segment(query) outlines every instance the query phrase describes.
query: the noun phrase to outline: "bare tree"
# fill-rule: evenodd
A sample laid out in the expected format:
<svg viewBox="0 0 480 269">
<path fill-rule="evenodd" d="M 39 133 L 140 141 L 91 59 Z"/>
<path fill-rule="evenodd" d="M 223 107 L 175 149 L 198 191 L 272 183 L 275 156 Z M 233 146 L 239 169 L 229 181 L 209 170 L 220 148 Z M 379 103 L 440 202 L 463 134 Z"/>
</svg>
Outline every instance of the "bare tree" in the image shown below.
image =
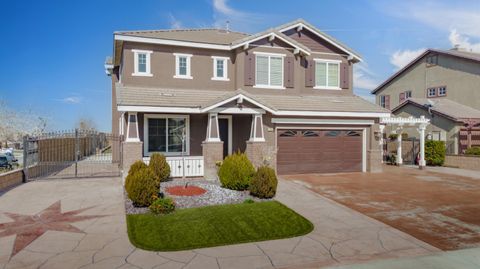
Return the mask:
<svg viewBox="0 0 480 269">
<path fill-rule="evenodd" d="M 92 131 L 96 130 L 96 124 L 92 119 L 88 118 L 81 118 L 77 121 L 76 128 L 78 128 L 80 130 L 87 130 Z"/>
<path fill-rule="evenodd" d="M 48 124 L 47 118 L 37 115 L 31 111 L 16 111 L 8 107 L 5 101 L 0 100 L 0 148 L 2 143 L 4 143 L 5 147 L 8 147 L 8 141 L 20 141 L 24 135 L 37 135 L 41 133 L 45 132 Z"/>
</svg>

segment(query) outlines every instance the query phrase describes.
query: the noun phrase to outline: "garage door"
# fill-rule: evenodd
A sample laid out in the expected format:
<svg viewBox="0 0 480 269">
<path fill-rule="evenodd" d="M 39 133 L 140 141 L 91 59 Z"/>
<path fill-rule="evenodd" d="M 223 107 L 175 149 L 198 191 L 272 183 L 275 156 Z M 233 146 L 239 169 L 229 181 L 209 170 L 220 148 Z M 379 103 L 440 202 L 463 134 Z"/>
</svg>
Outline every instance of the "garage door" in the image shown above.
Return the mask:
<svg viewBox="0 0 480 269">
<path fill-rule="evenodd" d="M 326 173 L 347 172 L 362 171 L 362 131 L 356 130 L 313 130 L 281 129 L 277 131 L 277 145 L 278 149 L 277 162 L 277 170 L 278 174 L 317 173 Z"/>
</svg>

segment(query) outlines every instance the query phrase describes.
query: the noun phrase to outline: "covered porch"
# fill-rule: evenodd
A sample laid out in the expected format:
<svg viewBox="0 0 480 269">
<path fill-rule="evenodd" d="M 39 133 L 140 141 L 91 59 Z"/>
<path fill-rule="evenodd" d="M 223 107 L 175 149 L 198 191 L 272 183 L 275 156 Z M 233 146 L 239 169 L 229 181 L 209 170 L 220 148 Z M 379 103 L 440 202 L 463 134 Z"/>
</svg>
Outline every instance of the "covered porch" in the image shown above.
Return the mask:
<svg viewBox="0 0 480 269">
<path fill-rule="evenodd" d="M 203 113 L 179 113 L 188 111 L 179 109 L 174 113 L 163 108 L 153 109 L 149 111 L 125 111 L 122 115 L 120 129 L 125 131 L 124 157 L 125 171 L 127 171 L 130 164 L 137 160 L 142 160 L 148 164 L 151 154 L 157 152 L 165 155 L 170 166 L 172 177 L 204 177 L 208 179 L 216 179 L 216 164 L 227 156 L 237 151 L 245 152 L 256 166 L 262 163 L 261 157 L 256 154 L 258 147 L 263 147 L 265 143 L 263 124 L 263 118 L 266 112 L 264 109 L 256 107 L 240 96 L 226 103 L 214 107 Z"/>
</svg>

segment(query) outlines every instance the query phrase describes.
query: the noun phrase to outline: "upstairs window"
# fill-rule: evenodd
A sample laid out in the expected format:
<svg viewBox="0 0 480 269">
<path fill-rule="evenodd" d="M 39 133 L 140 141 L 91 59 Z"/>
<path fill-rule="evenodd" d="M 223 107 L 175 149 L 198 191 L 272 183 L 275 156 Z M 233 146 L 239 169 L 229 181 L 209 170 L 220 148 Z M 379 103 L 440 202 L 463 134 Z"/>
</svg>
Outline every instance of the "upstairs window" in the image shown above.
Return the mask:
<svg viewBox="0 0 480 269">
<path fill-rule="evenodd" d="M 276 54 L 259 53 L 256 57 L 256 85 L 253 87 L 264 88 L 284 89 L 283 80 L 284 75 L 283 74 L 283 57 L 286 55 Z"/>
<path fill-rule="evenodd" d="M 412 97 L 412 91 L 405 91 L 405 99 L 408 99 Z"/>
<path fill-rule="evenodd" d="M 428 88 L 427 91 L 427 97 L 436 97 L 437 95 L 437 88 Z"/>
<path fill-rule="evenodd" d="M 176 58 L 176 64 L 175 69 L 176 69 L 175 73 L 174 78 L 188 79 L 192 79 L 191 72 L 191 59 L 192 55 L 190 54 L 184 54 L 174 53 L 174 54 Z"/>
<path fill-rule="evenodd" d="M 438 64 L 438 55 L 430 55 L 426 57 L 427 68 L 429 66 L 433 66 Z"/>
<path fill-rule="evenodd" d="M 340 90 L 340 61 L 332 61 L 320 59 L 314 59 L 315 63 L 315 87 L 313 88 L 320 89 L 331 89 Z"/>
<path fill-rule="evenodd" d="M 131 50 L 134 54 L 134 73 L 132 73 L 132 76 L 153 76 L 151 73 L 150 60 L 152 52 L 153 51 L 137 50 Z"/>
<path fill-rule="evenodd" d="M 212 56 L 213 62 L 213 75 L 212 80 L 221 80 L 228 81 L 228 58 L 226 57 L 222 57 Z"/>
<path fill-rule="evenodd" d="M 438 90 L 438 96 L 446 96 L 446 87 L 439 87 Z"/>
</svg>

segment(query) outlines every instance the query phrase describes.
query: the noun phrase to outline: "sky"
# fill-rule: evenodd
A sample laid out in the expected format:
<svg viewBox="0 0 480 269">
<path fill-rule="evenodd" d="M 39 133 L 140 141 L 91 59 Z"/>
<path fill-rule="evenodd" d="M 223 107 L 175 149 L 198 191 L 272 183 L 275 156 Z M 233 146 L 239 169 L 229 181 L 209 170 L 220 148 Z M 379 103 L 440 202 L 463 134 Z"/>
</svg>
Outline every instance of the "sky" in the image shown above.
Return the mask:
<svg viewBox="0 0 480 269">
<path fill-rule="evenodd" d="M 48 1 L 2 1 L 0 6 L 0 98 L 8 107 L 17 111 L 33 113 L 47 118 L 49 130 L 72 129 L 80 119 L 87 119 L 95 123 L 96 128 L 103 131 L 111 131 L 111 80 L 105 73 L 103 65 L 106 56 L 112 55 L 113 32 L 121 30 L 149 30 L 154 29 L 224 27 L 228 19 L 232 30 L 255 33 L 301 17 L 347 45 L 363 56 L 363 62 L 354 66 L 354 93 L 369 100 L 373 100 L 369 92 L 392 74 L 427 48 L 449 49 L 457 44 L 469 50 L 480 52 L 480 1 L 412 1 L 408 0 L 396 1 L 353 0 L 349 1 L 305 0 L 286 1 L 276 0 L 195 0 L 188 1 L 156 0 Z"/>
</svg>

